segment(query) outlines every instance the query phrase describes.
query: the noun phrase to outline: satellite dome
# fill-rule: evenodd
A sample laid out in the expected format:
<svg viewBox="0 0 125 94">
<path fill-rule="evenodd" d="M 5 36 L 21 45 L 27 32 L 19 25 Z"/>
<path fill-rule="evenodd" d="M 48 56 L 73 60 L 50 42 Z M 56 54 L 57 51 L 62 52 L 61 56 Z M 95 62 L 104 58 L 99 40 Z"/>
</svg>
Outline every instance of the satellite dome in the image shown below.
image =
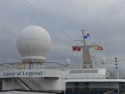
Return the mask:
<svg viewBox="0 0 125 94">
<path fill-rule="evenodd" d="M 22 57 L 24 63 L 25 62 L 40 62 L 45 61 L 45 56 L 49 50 L 51 45 L 51 40 L 50 36 L 47 31 L 43 28 L 39 26 L 29 26 L 23 29 L 18 37 L 16 42 L 17 48 Z"/>
</svg>

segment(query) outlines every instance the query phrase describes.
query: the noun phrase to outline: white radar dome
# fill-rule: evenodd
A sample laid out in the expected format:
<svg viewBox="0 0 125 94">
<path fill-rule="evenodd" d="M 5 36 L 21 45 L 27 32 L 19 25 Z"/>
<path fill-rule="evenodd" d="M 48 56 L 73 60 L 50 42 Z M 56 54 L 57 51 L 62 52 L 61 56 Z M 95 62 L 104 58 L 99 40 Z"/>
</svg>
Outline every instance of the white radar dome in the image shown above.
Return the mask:
<svg viewBox="0 0 125 94">
<path fill-rule="evenodd" d="M 25 62 L 40 62 L 45 61 L 45 56 L 49 50 L 51 45 L 51 40 L 50 36 L 47 31 L 43 28 L 39 26 L 29 26 L 25 28 L 24 28 L 19 35 L 16 42 L 17 48 L 22 57 L 24 63 Z"/>
</svg>

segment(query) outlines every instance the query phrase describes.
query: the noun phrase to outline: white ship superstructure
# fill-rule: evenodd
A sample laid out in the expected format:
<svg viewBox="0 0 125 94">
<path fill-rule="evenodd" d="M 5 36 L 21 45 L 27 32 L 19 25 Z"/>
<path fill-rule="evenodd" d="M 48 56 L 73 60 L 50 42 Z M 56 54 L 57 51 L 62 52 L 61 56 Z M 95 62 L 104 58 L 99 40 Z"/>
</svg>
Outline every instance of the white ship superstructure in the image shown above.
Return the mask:
<svg viewBox="0 0 125 94">
<path fill-rule="evenodd" d="M 64 68 L 68 68 L 64 65 L 60 64 L 56 62 L 45 62 L 45 55 L 48 51 L 51 45 L 51 39 L 47 31 L 41 27 L 37 26 L 30 26 L 25 28 L 21 31 L 21 32 L 17 40 L 17 47 L 22 57 L 22 62 L 18 62 L 5 64 L 1 64 L 0 67 L 0 78 L 2 81 L 1 91 L 0 94 L 36 94 L 53 93 L 53 94 L 57 93 L 61 93 L 65 91 L 65 80 L 68 74 L 68 71 Z"/>
<path fill-rule="evenodd" d="M 61 66 L 64 69 L 65 66 L 61 65 L 58 65 L 55 61 L 56 65 L 56 66 L 47 66 L 49 65 L 43 67 L 43 64 L 39 64 L 36 66 L 37 64 L 28 64 L 24 63 L 16 64 L 18 63 L 5 64 L 1 65 L 0 69 L 0 77 L 2 80 L 2 91 L 9 91 L 13 90 L 22 91 L 32 91 L 37 92 L 60 93 L 64 91 L 65 89 L 65 79 L 67 76 L 68 72 L 66 71 L 61 69 Z M 60 69 L 55 67 L 58 66 L 60 66 Z M 29 69 L 29 66 L 34 66 L 36 67 L 30 67 Z"/>
<path fill-rule="evenodd" d="M 117 58 L 115 58 L 116 64 L 116 71 L 111 72 L 111 70 L 107 70 L 106 68 L 98 68 L 94 67 L 94 64 L 91 58 L 91 56 L 89 50 L 91 48 L 97 46 L 95 47 L 99 47 L 97 49 L 101 50 L 104 49 L 100 46 L 96 44 L 92 45 L 87 45 L 85 38 L 87 37 L 84 37 L 83 38 L 83 43 L 85 43 L 81 46 L 79 46 L 83 51 L 83 68 L 81 69 L 70 69 L 69 75 L 66 81 L 66 94 L 125 94 L 125 77 L 119 74 L 117 67 Z M 82 30 L 83 36 L 84 36 L 84 30 Z"/>
<path fill-rule="evenodd" d="M 83 45 L 79 46 L 77 50 L 78 50 L 82 49 L 83 53 L 83 65 L 81 69 L 70 69 L 68 68 L 68 64 L 71 60 L 67 59 L 67 65 L 60 64 L 56 62 L 46 62 L 45 57 L 46 54 L 50 48 L 51 44 L 51 39 L 49 35 L 46 30 L 38 26 L 30 26 L 25 28 L 24 28 L 20 34 L 17 40 L 17 47 L 22 57 L 22 62 L 8 63 L 4 64 L 0 64 L 0 72 L 1 86 L 0 90 L 1 90 L 0 94 L 125 94 L 125 80 L 124 76 L 120 75 L 118 71 L 116 65 L 116 71 L 114 72 L 110 72 L 112 71 L 105 69 L 107 68 L 98 68 L 94 67 L 93 62 L 91 58 L 91 53 L 90 55 L 89 49 L 95 46 L 99 46 L 96 44 L 92 45 L 88 45 L 86 42 L 85 38 L 83 37 Z M 83 36 L 84 36 L 84 30 L 82 30 Z M 101 49 L 103 48 L 98 48 Z"/>
</svg>

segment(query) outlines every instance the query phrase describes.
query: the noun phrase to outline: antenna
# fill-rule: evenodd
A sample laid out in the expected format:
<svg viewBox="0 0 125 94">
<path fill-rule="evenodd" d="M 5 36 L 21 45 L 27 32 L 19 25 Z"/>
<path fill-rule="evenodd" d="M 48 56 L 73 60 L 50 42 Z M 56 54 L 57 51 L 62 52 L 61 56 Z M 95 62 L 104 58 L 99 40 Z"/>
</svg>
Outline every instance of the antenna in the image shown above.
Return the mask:
<svg viewBox="0 0 125 94">
<path fill-rule="evenodd" d="M 118 62 L 117 64 L 118 61 L 116 56 L 115 59 L 115 64 L 116 68 L 115 66 L 117 74 L 117 79 L 119 79 L 119 75 L 118 68 Z"/>
<path fill-rule="evenodd" d="M 82 31 L 82 36 L 84 45 L 86 45 L 86 42 L 84 36 L 84 31 L 87 31 L 83 29 L 79 31 Z"/>
<path fill-rule="evenodd" d="M 84 43 L 81 48 L 82 48 L 83 52 L 83 68 L 93 68 L 93 65 L 91 57 L 89 50 L 89 45 L 86 44 L 85 36 L 84 35 L 84 31 L 86 30 L 83 29 L 79 31 L 83 31 L 82 32 L 83 43 Z"/>
<path fill-rule="evenodd" d="M 95 47 L 96 45 L 96 50 L 102 50 L 104 49 L 100 46 L 96 44 L 92 44 L 88 45 L 86 42 L 86 39 L 91 35 L 89 34 L 84 34 L 84 30 L 85 31 L 84 29 L 80 30 L 81 32 L 82 30 L 82 40 L 74 40 L 77 41 L 81 41 L 81 43 L 84 43 L 80 46 L 76 45 L 78 46 L 72 46 L 73 51 L 80 51 L 82 48 L 83 58 L 83 67 L 81 67 L 86 69 L 87 67 L 89 69 L 90 68 L 94 68 L 94 66 L 91 56 L 89 49 Z"/>
</svg>

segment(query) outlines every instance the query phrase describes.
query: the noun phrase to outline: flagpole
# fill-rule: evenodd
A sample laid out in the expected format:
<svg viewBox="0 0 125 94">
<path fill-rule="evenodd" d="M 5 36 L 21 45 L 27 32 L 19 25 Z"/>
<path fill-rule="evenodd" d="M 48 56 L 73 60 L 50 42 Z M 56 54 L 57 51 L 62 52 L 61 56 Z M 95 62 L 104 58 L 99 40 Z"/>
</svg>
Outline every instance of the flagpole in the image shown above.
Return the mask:
<svg viewBox="0 0 125 94">
<path fill-rule="evenodd" d="M 85 63 L 85 54 L 84 56 L 85 52 L 84 50 L 86 49 L 84 49 L 86 45 L 85 37 L 84 36 L 84 31 L 86 30 L 83 29 L 79 31 L 82 31 L 82 40 L 83 44 L 82 48 L 83 54 L 83 64 L 82 68 L 86 68 Z"/>
<path fill-rule="evenodd" d="M 82 31 L 82 36 L 84 45 L 86 45 L 86 42 L 84 36 L 84 31 L 86 30 L 83 29 L 79 31 Z"/>
<path fill-rule="evenodd" d="M 83 58 L 82 56 L 83 60 L 83 67 L 82 68 L 88 69 L 86 68 L 90 69 L 88 68 L 94 68 L 93 62 L 91 57 L 91 53 L 90 53 L 89 49 L 96 46 L 96 50 L 103 50 L 103 47 L 100 46 L 95 44 L 96 45 L 87 45 L 86 40 L 88 37 L 89 36 L 91 35 L 89 34 L 85 34 L 84 36 L 84 31 L 86 30 L 83 29 L 79 31 L 82 31 L 82 40 L 74 40 L 77 41 L 81 41 L 82 45 L 80 46 L 76 45 L 78 46 L 72 46 L 72 50 L 75 51 L 80 51 L 82 48 Z"/>
<path fill-rule="evenodd" d="M 93 68 L 93 66 L 91 56 L 89 51 L 89 47 L 86 43 L 85 37 L 87 36 L 84 35 L 84 31 L 86 30 L 81 29 L 83 30 L 79 30 L 82 31 L 83 43 L 84 43 L 82 47 L 83 51 L 83 67 L 81 67 L 86 69 L 87 68 Z"/>
</svg>

